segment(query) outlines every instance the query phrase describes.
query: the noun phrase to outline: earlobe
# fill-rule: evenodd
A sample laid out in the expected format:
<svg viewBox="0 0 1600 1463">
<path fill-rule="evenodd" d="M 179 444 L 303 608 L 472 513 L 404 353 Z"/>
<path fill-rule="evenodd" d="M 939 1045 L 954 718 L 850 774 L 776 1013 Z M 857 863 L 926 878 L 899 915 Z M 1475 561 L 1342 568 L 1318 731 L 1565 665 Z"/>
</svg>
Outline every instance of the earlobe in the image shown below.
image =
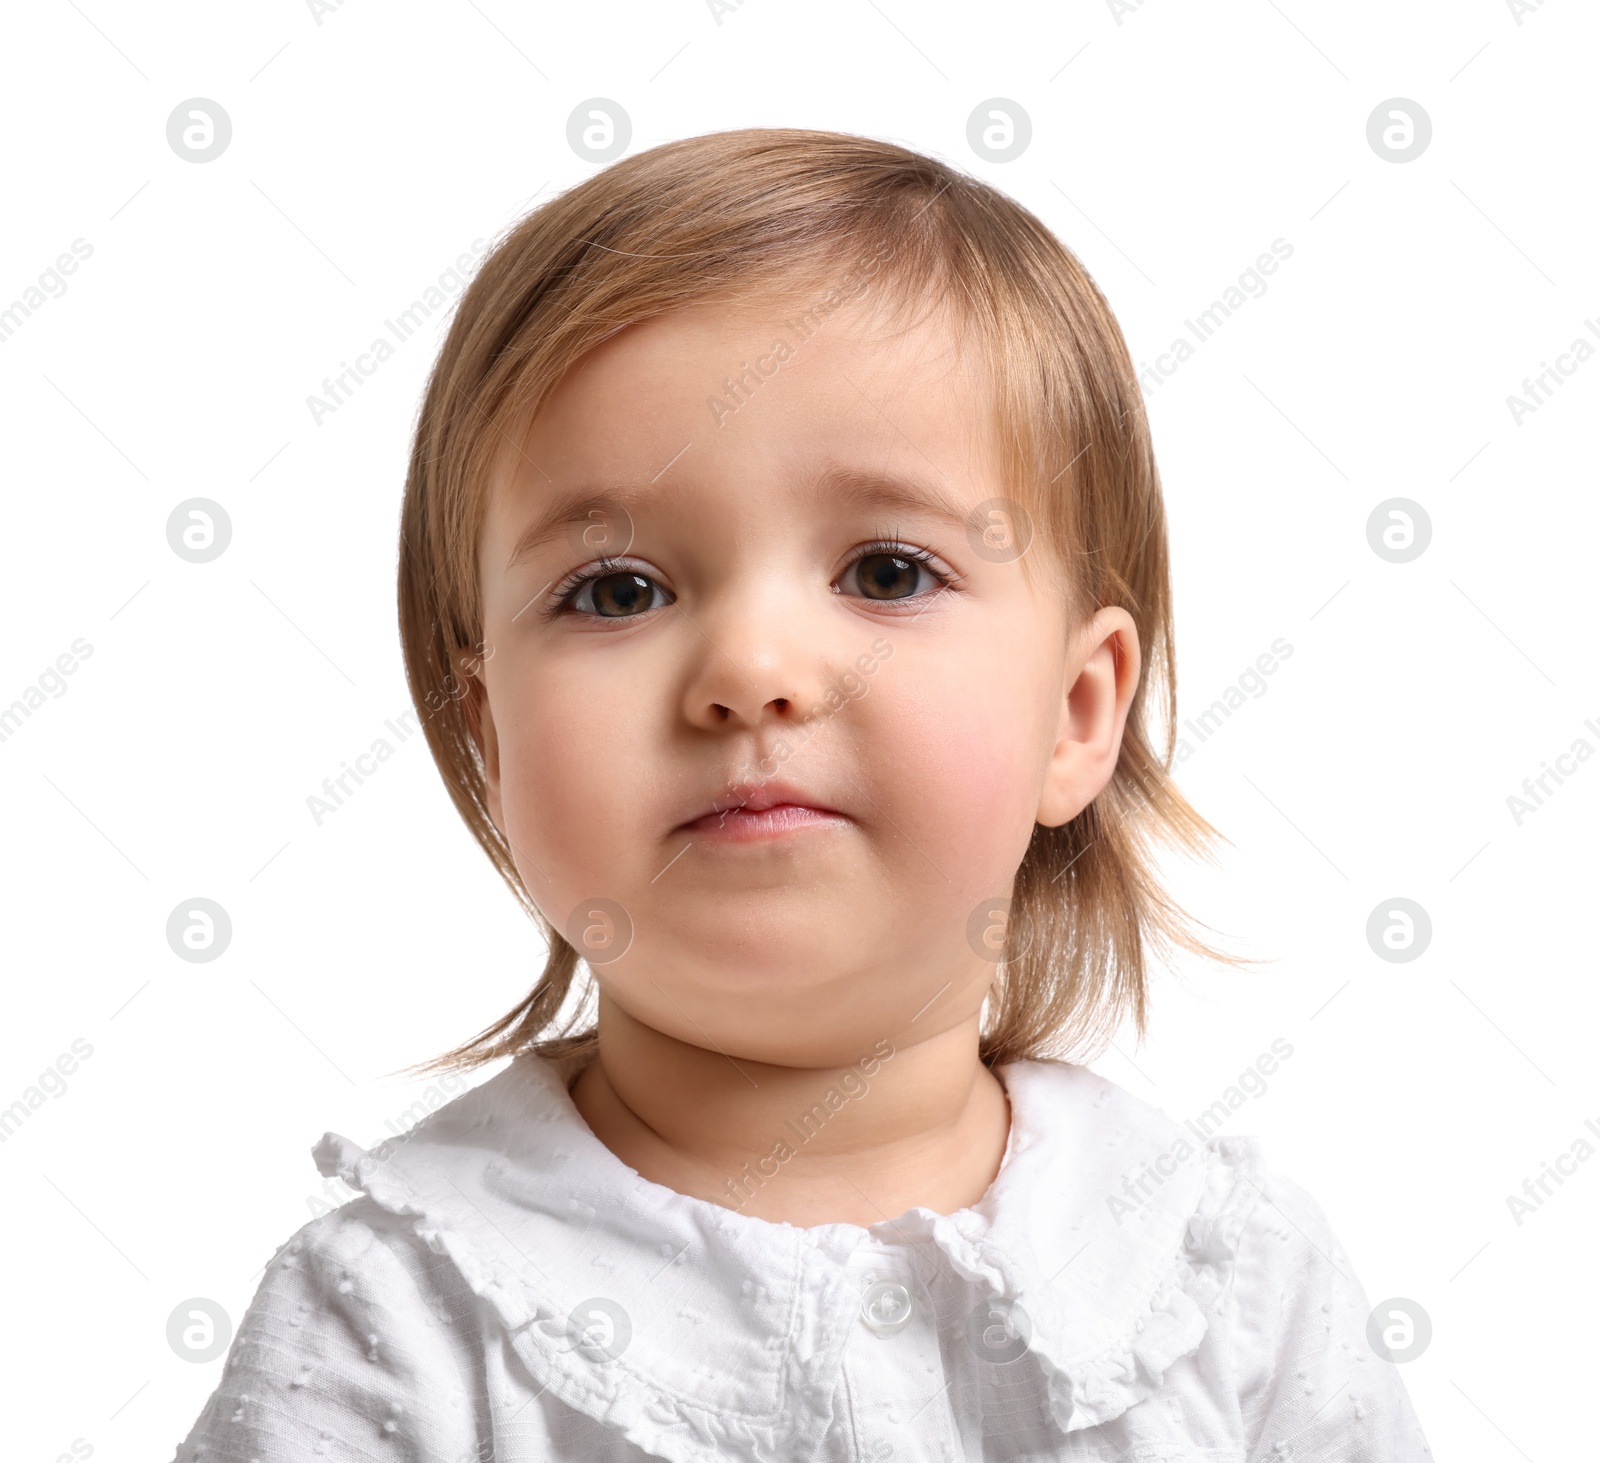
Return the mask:
<svg viewBox="0 0 1600 1463">
<path fill-rule="evenodd" d="M 1056 742 L 1048 761 L 1035 822 L 1053 828 L 1070 822 L 1106 787 L 1115 771 L 1128 714 L 1139 682 L 1141 662 L 1137 631 L 1131 616 L 1120 607 L 1102 609 L 1080 630 L 1068 660 Z"/>
</svg>

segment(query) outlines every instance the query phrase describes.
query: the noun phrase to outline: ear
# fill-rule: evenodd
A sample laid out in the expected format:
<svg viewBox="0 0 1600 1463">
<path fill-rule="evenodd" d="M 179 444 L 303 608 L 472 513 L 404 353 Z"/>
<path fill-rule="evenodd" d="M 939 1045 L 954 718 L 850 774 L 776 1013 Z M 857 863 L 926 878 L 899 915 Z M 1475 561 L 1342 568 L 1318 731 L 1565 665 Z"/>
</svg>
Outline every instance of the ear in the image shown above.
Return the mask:
<svg viewBox="0 0 1600 1463">
<path fill-rule="evenodd" d="M 1131 616 L 1120 607 L 1103 608 L 1075 634 L 1066 667 L 1065 686 L 1056 743 L 1047 767 L 1035 822 L 1050 827 L 1062 826 L 1078 815 L 1108 784 L 1116 768 L 1126 720 L 1139 680 L 1141 660 L 1137 631 Z"/>
<path fill-rule="evenodd" d="M 459 692 L 463 698 L 463 714 L 472 740 L 483 760 L 486 783 L 486 801 L 491 820 L 503 836 L 504 824 L 501 794 L 498 741 L 483 668 L 486 657 L 463 647 L 452 652 Z"/>
</svg>

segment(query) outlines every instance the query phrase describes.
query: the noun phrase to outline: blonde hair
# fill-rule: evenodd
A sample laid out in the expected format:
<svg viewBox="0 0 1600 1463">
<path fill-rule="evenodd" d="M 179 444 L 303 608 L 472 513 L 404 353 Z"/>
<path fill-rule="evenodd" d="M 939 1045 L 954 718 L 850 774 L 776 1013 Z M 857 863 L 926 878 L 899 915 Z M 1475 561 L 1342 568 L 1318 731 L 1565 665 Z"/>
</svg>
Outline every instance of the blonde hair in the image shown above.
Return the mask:
<svg viewBox="0 0 1600 1463">
<path fill-rule="evenodd" d="M 582 1057 L 597 1045 L 595 1029 L 573 1030 L 586 998 L 561 1018 L 578 974 L 579 953 L 537 909 L 489 812 L 477 726 L 482 679 L 462 672 L 462 655 L 483 647 L 476 548 L 493 470 L 555 385 L 586 352 L 628 324 L 801 276 L 849 282 L 842 260 L 872 261 L 901 298 L 945 301 L 987 348 L 1008 481 L 1065 569 L 1070 612 L 1085 619 L 1101 606 L 1123 606 L 1136 624 L 1143 663 L 1114 774 L 1101 795 L 1063 827 L 1037 826 L 1014 882 L 1005 949 L 987 1005 L 979 1052 L 986 1063 L 1099 1051 L 1128 1016 L 1145 1033 L 1150 956 L 1176 948 L 1226 962 L 1161 888 L 1154 857 L 1157 842 L 1205 857 L 1216 834 L 1170 779 L 1176 686 L 1165 513 L 1141 394 L 1117 320 L 1084 267 L 1037 218 L 1001 192 L 941 162 L 887 142 L 825 131 L 747 128 L 675 141 L 621 160 L 532 211 L 494 245 L 462 300 L 430 378 L 415 433 L 401 517 L 398 609 L 409 688 L 447 788 L 469 829 L 550 944 L 545 968 L 529 995 L 475 1037 L 411 1071 L 466 1070 L 525 1049 L 556 1058 Z M 1149 726 L 1152 689 L 1170 737 L 1159 755 Z"/>
</svg>

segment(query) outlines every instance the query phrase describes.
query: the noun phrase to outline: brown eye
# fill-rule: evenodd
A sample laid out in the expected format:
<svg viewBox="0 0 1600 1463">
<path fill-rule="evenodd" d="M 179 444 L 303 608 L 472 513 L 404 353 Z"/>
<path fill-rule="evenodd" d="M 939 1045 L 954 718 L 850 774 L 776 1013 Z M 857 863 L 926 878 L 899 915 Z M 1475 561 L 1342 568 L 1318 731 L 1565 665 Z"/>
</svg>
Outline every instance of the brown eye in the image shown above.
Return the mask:
<svg viewBox="0 0 1600 1463">
<path fill-rule="evenodd" d="M 889 600 L 911 597 L 917 590 L 922 566 L 915 561 L 893 554 L 879 553 L 865 556 L 856 564 L 855 571 L 857 585 L 866 597 L 879 600 Z"/>
<path fill-rule="evenodd" d="M 591 581 L 592 599 L 595 613 L 607 617 L 624 617 L 636 615 L 653 607 L 653 592 L 655 587 L 652 581 L 637 573 L 629 571 L 607 575 Z"/>
</svg>

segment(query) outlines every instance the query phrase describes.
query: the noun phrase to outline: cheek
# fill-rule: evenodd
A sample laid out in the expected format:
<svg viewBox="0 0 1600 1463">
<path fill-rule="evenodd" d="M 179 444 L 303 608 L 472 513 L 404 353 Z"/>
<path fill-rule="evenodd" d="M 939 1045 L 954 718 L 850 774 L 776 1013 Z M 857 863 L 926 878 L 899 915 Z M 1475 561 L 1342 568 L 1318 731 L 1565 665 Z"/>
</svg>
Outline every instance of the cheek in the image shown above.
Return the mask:
<svg viewBox="0 0 1600 1463">
<path fill-rule="evenodd" d="M 873 730 L 886 792 L 894 804 L 893 821 L 927 849 L 941 869 L 954 876 L 955 867 L 966 867 L 982 882 L 993 882 L 996 866 L 1018 862 L 1031 836 L 1046 762 L 1054 739 L 1047 731 L 1036 680 L 1021 665 L 998 665 L 980 658 L 965 667 L 903 667 L 910 673 L 876 709 L 884 722 Z"/>
<path fill-rule="evenodd" d="M 595 876 L 616 858 L 610 846 L 627 826 L 623 811 L 639 801 L 633 782 L 649 764 L 642 746 L 639 701 L 622 682 L 609 683 L 542 668 L 521 675 L 509 661 L 499 667 L 503 684 L 491 687 L 499 740 L 502 807 L 511 839 L 561 884 L 567 870 L 592 894 Z"/>
</svg>

